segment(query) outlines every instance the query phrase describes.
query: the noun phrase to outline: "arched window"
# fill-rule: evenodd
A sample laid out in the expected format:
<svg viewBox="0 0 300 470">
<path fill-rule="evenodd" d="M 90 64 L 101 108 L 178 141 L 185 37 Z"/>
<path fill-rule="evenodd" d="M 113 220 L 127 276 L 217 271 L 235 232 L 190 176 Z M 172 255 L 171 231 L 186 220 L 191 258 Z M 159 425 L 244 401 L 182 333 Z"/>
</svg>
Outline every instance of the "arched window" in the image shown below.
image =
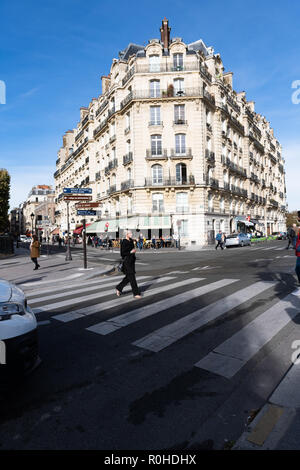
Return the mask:
<svg viewBox="0 0 300 470">
<path fill-rule="evenodd" d="M 186 164 L 182 163 L 180 163 L 176 165 L 176 183 L 185 184 L 187 181 L 187 173 Z"/>
<path fill-rule="evenodd" d="M 152 184 L 162 184 L 163 182 L 163 170 L 161 165 L 157 164 L 152 166 Z"/>
</svg>

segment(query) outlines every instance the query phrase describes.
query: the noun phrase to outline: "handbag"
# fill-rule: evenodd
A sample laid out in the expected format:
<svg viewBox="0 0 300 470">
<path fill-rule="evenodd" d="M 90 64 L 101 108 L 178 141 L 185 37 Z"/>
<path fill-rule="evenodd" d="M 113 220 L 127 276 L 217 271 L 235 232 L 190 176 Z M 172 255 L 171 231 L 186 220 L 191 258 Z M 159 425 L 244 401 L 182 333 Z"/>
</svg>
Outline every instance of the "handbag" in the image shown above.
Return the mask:
<svg viewBox="0 0 300 470">
<path fill-rule="evenodd" d="M 123 260 L 121 261 L 120 261 L 117 267 L 118 272 L 123 272 L 123 268 L 124 268 L 123 264 Z"/>
</svg>

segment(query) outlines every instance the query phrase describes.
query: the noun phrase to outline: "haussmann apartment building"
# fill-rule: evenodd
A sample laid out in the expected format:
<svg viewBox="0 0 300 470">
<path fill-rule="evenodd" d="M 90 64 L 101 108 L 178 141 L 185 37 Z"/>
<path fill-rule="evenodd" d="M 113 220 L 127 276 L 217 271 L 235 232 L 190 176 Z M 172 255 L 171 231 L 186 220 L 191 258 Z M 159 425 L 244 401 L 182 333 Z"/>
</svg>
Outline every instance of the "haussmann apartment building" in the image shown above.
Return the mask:
<svg viewBox="0 0 300 470">
<path fill-rule="evenodd" d="M 62 232 L 67 229 L 66 204 L 61 196 L 65 187 L 92 187 L 93 200 L 102 203 L 96 216 L 87 218 L 89 226 L 86 232 L 104 234 L 105 222 L 109 222 L 109 236 L 122 237 L 124 229 L 132 229 L 135 236 L 137 228 L 147 238 L 180 234 L 182 244 L 191 247 L 212 243 L 217 232 L 221 230 L 227 234 L 235 230 L 257 230 L 267 234 L 285 229 L 286 192 L 284 162 L 281 146 L 267 120 L 263 115 L 256 113 L 254 101 L 247 101 L 245 92 L 236 92 L 233 88 L 233 74 L 225 71 L 220 55 L 200 39 L 188 45 L 180 38 L 170 39 L 168 20 L 163 19 L 159 39 L 151 39 L 146 46 L 131 44 L 113 60 L 109 74 L 102 77 L 102 94 L 80 110 L 80 121 L 75 129 L 67 131 L 63 137 L 63 146 L 59 149 L 55 172 L 56 198 L 55 222 Z M 76 215 L 75 203 L 70 203 L 71 230 L 80 226 L 82 217 Z"/>
</svg>

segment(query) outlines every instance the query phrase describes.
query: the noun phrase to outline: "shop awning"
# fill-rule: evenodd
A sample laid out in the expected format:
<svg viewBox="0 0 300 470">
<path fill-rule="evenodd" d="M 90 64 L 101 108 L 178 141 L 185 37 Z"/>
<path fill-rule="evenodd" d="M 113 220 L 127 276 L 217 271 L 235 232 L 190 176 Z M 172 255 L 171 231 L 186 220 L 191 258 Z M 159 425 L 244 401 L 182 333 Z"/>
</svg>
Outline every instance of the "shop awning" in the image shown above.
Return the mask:
<svg viewBox="0 0 300 470">
<path fill-rule="evenodd" d="M 61 230 L 59 228 L 55 228 L 51 233 L 52 235 L 56 235 L 59 234 L 59 230 Z"/>
<path fill-rule="evenodd" d="M 97 221 L 89 225 L 89 226 L 86 232 L 89 233 L 96 233 L 98 234 L 103 233 L 114 233 L 118 231 L 118 222 L 117 218 L 112 220 L 105 220 Z M 106 232 L 105 231 L 107 227 L 104 225 L 107 223 L 109 224 L 108 229 L 108 231 Z"/>
<path fill-rule="evenodd" d="M 73 234 L 77 234 L 80 235 L 83 229 L 83 225 L 77 228 L 73 231 Z M 92 224 L 86 224 L 86 228 L 87 227 Z"/>
</svg>

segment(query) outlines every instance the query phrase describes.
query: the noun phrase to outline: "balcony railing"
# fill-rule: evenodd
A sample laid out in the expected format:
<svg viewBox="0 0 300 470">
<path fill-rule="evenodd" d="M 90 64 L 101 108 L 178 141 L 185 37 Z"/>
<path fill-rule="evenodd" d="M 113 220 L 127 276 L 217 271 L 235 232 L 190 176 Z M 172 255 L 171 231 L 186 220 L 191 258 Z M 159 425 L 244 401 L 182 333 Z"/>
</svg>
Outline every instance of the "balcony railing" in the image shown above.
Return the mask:
<svg viewBox="0 0 300 470">
<path fill-rule="evenodd" d="M 147 125 L 152 126 L 162 126 L 163 124 L 163 122 L 159 120 L 154 120 L 156 121 L 149 121 L 149 124 Z"/>
<path fill-rule="evenodd" d="M 101 104 L 96 112 L 96 117 L 105 109 L 108 104 L 108 100 L 104 100 L 102 104 Z"/>
<path fill-rule="evenodd" d="M 227 101 L 230 106 L 239 114 L 241 110 L 240 107 L 240 105 L 239 107 L 230 96 L 227 96 Z"/>
<path fill-rule="evenodd" d="M 111 185 L 107 191 L 107 195 L 109 195 L 115 192 L 116 192 L 116 185 L 112 185 L 112 187 Z"/>
<path fill-rule="evenodd" d="M 107 125 L 108 120 L 109 119 L 105 118 L 94 131 L 93 133 L 94 137 Z"/>
<path fill-rule="evenodd" d="M 123 156 L 123 165 L 125 165 L 133 161 L 133 154 L 132 152 L 128 152 L 127 154 Z"/>
<path fill-rule="evenodd" d="M 116 139 L 116 135 L 114 135 L 109 138 L 109 143 L 112 144 Z"/>
<path fill-rule="evenodd" d="M 173 125 L 187 125 L 187 121 L 183 119 L 177 119 L 173 121 Z"/>
<path fill-rule="evenodd" d="M 206 185 L 211 187 L 214 188 L 219 188 L 219 181 L 217 179 L 210 177 L 206 177 Z"/>
<path fill-rule="evenodd" d="M 121 182 L 121 190 L 123 190 L 123 191 L 134 187 L 134 180 L 130 179 L 128 180 L 127 180 L 123 182 Z"/>
<path fill-rule="evenodd" d="M 146 158 L 167 158 L 167 149 L 158 149 L 154 150 L 150 149 L 147 149 L 146 152 Z"/>
<path fill-rule="evenodd" d="M 208 149 L 206 149 L 205 152 L 205 158 L 206 158 L 208 162 L 213 163 L 215 163 L 215 153 L 211 151 Z"/>
<path fill-rule="evenodd" d="M 215 103 L 215 98 L 208 92 L 199 87 L 197 88 L 187 88 L 184 90 L 177 90 L 174 88 L 166 90 L 158 90 L 154 93 L 150 90 L 131 91 L 120 103 L 120 109 L 123 109 L 129 102 L 133 100 L 152 99 L 165 99 L 174 97 L 178 98 L 183 97 L 198 97 L 205 98 L 213 104 Z"/>
<path fill-rule="evenodd" d="M 194 176 L 190 175 L 188 179 L 181 179 L 179 180 L 175 178 L 161 179 L 157 180 L 153 178 L 145 178 L 145 186 L 149 187 L 150 186 L 162 186 L 160 187 L 169 186 L 189 186 L 194 184 Z"/>
<path fill-rule="evenodd" d="M 179 149 L 173 149 L 173 148 L 171 149 L 170 158 L 179 158 L 184 157 L 191 158 L 192 156 L 192 150 L 191 148 Z"/>
<path fill-rule="evenodd" d="M 101 179 L 101 172 L 100 171 L 96 173 L 95 176 L 95 180 L 97 181 Z"/>
</svg>

